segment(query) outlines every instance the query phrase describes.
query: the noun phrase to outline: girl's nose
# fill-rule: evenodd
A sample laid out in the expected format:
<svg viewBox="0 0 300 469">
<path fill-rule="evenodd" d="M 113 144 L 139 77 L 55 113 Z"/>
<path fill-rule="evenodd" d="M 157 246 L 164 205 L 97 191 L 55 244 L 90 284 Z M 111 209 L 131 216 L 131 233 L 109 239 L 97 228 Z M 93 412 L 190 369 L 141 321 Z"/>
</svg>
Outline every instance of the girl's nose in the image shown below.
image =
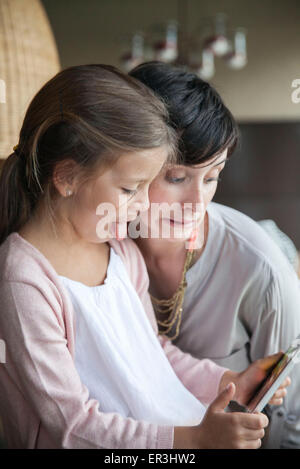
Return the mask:
<svg viewBox="0 0 300 469">
<path fill-rule="evenodd" d="M 148 187 L 138 192 L 136 199 L 134 203 L 134 207 L 140 212 L 148 210 L 150 206 L 149 195 L 148 190 L 149 188 Z"/>
</svg>

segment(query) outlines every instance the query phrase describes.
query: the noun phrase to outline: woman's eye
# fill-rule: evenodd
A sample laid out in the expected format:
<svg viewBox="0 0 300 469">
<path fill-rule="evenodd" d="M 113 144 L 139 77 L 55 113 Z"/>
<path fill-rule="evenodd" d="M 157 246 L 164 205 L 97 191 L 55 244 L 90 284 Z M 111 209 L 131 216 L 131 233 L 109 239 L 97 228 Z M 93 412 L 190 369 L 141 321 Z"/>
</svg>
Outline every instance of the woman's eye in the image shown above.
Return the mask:
<svg viewBox="0 0 300 469">
<path fill-rule="evenodd" d="M 215 178 L 209 178 L 205 179 L 205 183 L 208 184 L 214 182 L 220 182 L 221 180 L 221 178 L 219 177 Z"/>
<path fill-rule="evenodd" d="M 185 178 L 184 177 L 180 178 L 172 177 L 167 177 L 167 181 L 170 183 L 175 184 L 179 183 L 184 182 Z"/>
<path fill-rule="evenodd" d="M 122 188 L 122 191 L 127 194 L 132 195 L 136 194 L 137 190 L 135 188 L 135 190 L 124 188 Z"/>
</svg>

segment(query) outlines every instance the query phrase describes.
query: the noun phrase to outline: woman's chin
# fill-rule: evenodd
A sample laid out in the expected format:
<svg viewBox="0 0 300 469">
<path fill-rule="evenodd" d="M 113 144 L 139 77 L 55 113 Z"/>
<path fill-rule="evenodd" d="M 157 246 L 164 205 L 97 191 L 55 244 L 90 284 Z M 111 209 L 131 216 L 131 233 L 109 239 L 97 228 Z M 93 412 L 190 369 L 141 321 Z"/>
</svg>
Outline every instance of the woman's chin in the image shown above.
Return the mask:
<svg viewBox="0 0 300 469">
<path fill-rule="evenodd" d="M 165 230 L 166 231 L 162 231 L 161 238 L 161 239 L 165 239 L 171 242 L 178 242 L 182 241 L 182 242 L 186 241 L 190 239 L 193 233 L 193 230 L 190 226 L 189 230 L 188 228 L 179 227 L 181 228 L 174 228 L 172 227 L 169 231 Z"/>
<path fill-rule="evenodd" d="M 163 219 L 162 228 L 162 237 L 165 238 L 166 236 L 171 240 L 177 241 L 180 240 L 184 241 L 185 240 L 189 239 L 194 231 L 195 231 L 196 227 L 195 223 L 190 223 L 186 224 L 177 222 L 175 222 L 172 220 L 168 220 L 164 221 Z"/>
</svg>

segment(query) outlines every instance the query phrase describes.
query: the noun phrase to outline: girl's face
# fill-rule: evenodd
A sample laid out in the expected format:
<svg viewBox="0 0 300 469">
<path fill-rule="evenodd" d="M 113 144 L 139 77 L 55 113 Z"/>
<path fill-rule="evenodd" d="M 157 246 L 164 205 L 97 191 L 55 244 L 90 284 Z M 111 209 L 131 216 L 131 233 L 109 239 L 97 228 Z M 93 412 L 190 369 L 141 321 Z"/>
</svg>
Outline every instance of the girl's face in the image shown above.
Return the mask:
<svg viewBox="0 0 300 469">
<path fill-rule="evenodd" d="M 112 167 L 104 171 L 99 169 L 99 175 L 86 183 L 80 184 L 76 187 L 74 197 L 66 198 L 68 218 L 77 234 L 86 241 L 99 243 L 104 242 L 113 237 L 125 237 L 127 222 L 135 219 L 140 211 L 147 210 L 149 203 L 148 192 L 150 183 L 160 171 L 167 158 L 167 149 L 163 148 L 149 149 L 122 155 Z M 120 229 L 124 234 L 120 235 Z"/>
<path fill-rule="evenodd" d="M 169 240 L 189 239 L 194 229 L 203 227 L 203 222 L 207 207 L 213 198 L 217 188 L 220 173 L 224 168 L 227 156 L 227 149 L 217 157 L 215 156 L 208 162 L 194 166 L 174 165 L 165 166 L 159 174 L 150 185 L 149 194 L 150 203 L 162 204 L 163 203 L 172 204 L 176 203 L 179 208 L 176 212 L 160 211 L 159 218 L 155 220 L 155 216 L 149 216 L 150 209 L 147 214 L 143 214 L 143 219 L 147 218 L 148 227 L 153 223 L 160 223 L 160 228 L 163 229 L 164 225 L 168 225 L 170 234 Z"/>
</svg>

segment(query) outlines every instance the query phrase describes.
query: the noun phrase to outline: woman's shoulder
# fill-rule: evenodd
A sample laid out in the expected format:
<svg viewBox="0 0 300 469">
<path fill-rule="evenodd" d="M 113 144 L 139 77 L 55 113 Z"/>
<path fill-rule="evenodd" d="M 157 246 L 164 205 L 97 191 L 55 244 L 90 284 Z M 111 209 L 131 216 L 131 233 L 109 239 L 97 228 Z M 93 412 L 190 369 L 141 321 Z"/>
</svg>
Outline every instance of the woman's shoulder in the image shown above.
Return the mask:
<svg viewBox="0 0 300 469">
<path fill-rule="evenodd" d="M 250 227 L 255 230 L 258 226 L 256 221 L 246 214 L 234 208 L 215 202 L 211 202 L 207 208 L 210 218 L 214 219 L 214 221 L 225 224 L 227 228 L 232 228 L 242 232 L 248 232 Z"/>
<path fill-rule="evenodd" d="M 255 266 L 258 263 L 269 267 L 273 271 L 277 271 L 279 267 L 285 270 L 293 270 L 292 266 L 278 245 L 263 228 L 260 224 L 249 216 L 233 208 L 217 203 L 211 203 L 208 210 L 210 220 L 219 230 L 213 232 L 217 233 L 221 230 L 223 233 L 223 243 L 231 246 L 236 253 L 242 253 L 244 258 L 247 255 L 250 265 L 252 260 Z"/>
</svg>

